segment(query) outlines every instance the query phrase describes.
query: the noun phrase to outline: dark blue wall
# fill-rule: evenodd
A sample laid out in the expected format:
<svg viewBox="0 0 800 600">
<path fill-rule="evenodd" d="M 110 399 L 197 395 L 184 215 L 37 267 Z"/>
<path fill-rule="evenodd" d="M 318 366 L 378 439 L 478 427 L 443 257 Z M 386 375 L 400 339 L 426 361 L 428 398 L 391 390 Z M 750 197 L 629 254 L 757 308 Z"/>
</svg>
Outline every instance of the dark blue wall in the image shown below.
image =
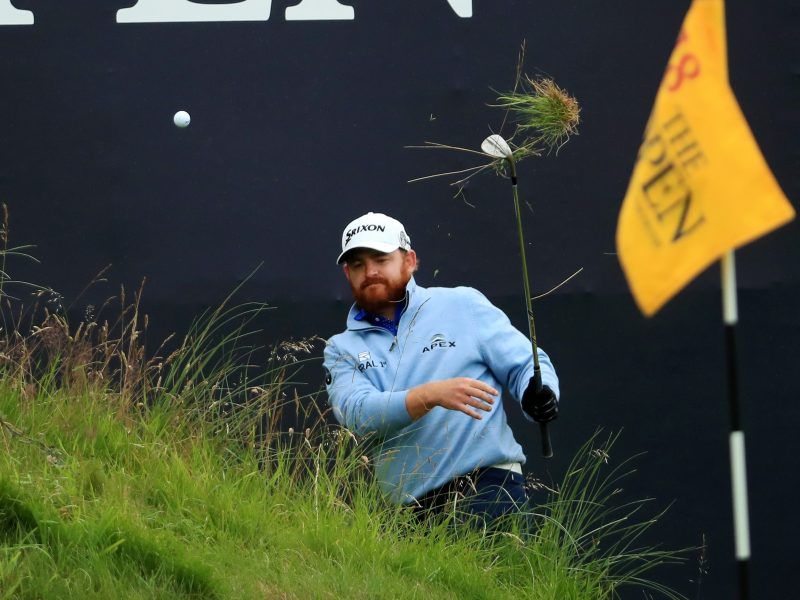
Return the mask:
<svg viewBox="0 0 800 600">
<path fill-rule="evenodd" d="M 470 166 L 469 156 L 403 148 L 429 140 L 476 148 L 503 116 L 485 105 L 511 86 L 519 43 L 527 39 L 527 72 L 550 74 L 582 102 L 582 131 L 559 154 L 522 164 L 520 190 L 535 211 L 525 216 L 534 289 L 543 292 L 583 266 L 583 274 L 537 305 L 540 343 L 555 359 L 563 384 L 563 416 L 553 430 L 557 457 L 546 465 L 537 456 L 537 433 L 515 417 L 518 436 L 529 450 L 530 469 L 546 478 L 560 478 L 573 451 L 597 428 L 624 429 L 617 457 L 647 451 L 628 491 L 674 506 L 652 539 L 683 547 L 710 537 L 710 569 L 699 598 L 731 598 L 734 590 L 725 397 L 718 272 L 711 268 L 651 321 L 637 313 L 614 254 L 615 223 L 652 101 L 688 2 L 475 0 L 472 18 L 459 18 L 445 0 L 352 0 L 354 21 L 287 22 L 282 15 L 289 2 L 275 1 L 267 22 L 116 24 L 114 11 L 135 2 L 14 0 L 15 7 L 35 11 L 33 26 L 0 26 L 3 89 L 0 155 L 0 199 L 11 207 L 12 242 L 36 244 L 40 266 L 18 261 L 9 266 L 16 277 L 52 286 L 70 300 L 109 262 L 109 285 L 96 287 L 78 301 L 77 310 L 147 276 L 145 303 L 156 333 L 182 329 L 202 306 L 215 303 L 262 261 L 264 265 L 247 285 L 243 295 L 273 303 L 266 337 L 330 335 L 343 327 L 349 292 L 335 263 L 343 225 L 366 210 L 388 211 L 404 222 L 423 261 L 418 280 L 424 285 L 470 284 L 481 289 L 524 327 L 510 197 L 506 182 L 487 174 L 471 181 L 465 203 L 442 181 L 406 184 L 413 177 Z M 795 430 L 800 422 L 795 344 L 799 338 L 800 247 L 796 222 L 739 251 L 740 336 L 752 521 L 754 590 L 759 598 L 789 598 L 799 520 L 792 499 L 800 487 Z M 799 3 L 773 1 L 729 3 L 728 12 L 729 59 L 732 85 L 778 181 L 796 206 L 800 187 Z M 695 563 L 668 574 L 675 585 L 694 598 Z M 186 108 L 194 121 L 185 131 L 172 126 L 172 114 Z"/>
</svg>

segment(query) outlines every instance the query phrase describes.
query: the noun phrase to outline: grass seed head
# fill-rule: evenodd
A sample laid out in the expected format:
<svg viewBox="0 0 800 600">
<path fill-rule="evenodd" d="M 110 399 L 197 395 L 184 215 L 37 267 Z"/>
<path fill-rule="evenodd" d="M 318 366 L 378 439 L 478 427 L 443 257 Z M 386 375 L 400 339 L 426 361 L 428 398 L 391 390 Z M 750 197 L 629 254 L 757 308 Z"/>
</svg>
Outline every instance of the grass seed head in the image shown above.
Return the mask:
<svg viewBox="0 0 800 600">
<path fill-rule="evenodd" d="M 532 79 L 526 75 L 518 86 L 522 91 L 515 91 L 499 96 L 497 106 L 509 110 L 512 114 L 519 132 L 529 136 L 519 147 L 534 147 L 542 143 L 548 150 L 558 149 L 569 140 L 570 136 L 578 134 L 577 127 L 580 121 L 580 108 L 577 100 L 560 87 L 550 78 Z"/>
</svg>

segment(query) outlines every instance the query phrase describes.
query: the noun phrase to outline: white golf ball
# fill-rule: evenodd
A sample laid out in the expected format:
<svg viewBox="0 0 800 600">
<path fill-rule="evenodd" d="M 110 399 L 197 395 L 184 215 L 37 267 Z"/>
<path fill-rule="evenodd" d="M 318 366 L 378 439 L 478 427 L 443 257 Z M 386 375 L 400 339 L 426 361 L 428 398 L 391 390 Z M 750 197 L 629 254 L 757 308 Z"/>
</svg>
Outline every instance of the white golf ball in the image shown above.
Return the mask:
<svg viewBox="0 0 800 600">
<path fill-rule="evenodd" d="M 185 128 L 190 124 L 191 118 L 188 112 L 181 110 L 176 112 L 173 118 L 174 123 L 177 127 L 181 128 Z"/>
</svg>

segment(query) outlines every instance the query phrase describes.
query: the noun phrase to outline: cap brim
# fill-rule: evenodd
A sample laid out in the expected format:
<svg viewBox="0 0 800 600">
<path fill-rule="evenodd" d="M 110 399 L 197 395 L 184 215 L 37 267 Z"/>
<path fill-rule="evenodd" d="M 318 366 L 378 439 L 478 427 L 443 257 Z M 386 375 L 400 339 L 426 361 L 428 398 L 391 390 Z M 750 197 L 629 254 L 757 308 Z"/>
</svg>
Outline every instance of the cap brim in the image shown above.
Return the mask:
<svg viewBox="0 0 800 600">
<path fill-rule="evenodd" d="M 341 264 L 345 255 L 354 250 L 364 248 L 373 249 L 385 253 L 390 253 L 401 247 L 397 244 L 395 244 L 376 242 L 370 242 L 356 245 L 342 252 L 337 259 L 337 264 Z"/>
</svg>

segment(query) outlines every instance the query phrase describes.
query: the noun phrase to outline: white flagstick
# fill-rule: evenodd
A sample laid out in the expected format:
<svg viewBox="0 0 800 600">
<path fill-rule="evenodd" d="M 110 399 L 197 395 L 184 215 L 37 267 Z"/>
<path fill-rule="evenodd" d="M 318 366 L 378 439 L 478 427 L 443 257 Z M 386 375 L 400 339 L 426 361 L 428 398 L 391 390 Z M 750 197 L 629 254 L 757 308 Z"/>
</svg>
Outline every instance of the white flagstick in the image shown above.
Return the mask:
<svg viewBox="0 0 800 600">
<path fill-rule="evenodd" d="M 738 319 L 736 276 L 734 254 L 732 250 L 723 255 L 721 263 L 722 278 L 723 312 L 725 329 L 727 364 L 729 406 L 731 423 L 730 442 L 730 454 L 735 543 L 735 553 L 738 565 L 739 585 L 739 596 L 741 600 L 747 600 L 749 592 L 747 568 L 750 557 L 750 540 L 745 451 L 745 438 L 741 421 L 741 403 L 739 398 L 735 336 L 735 330 Z"/>
</svg>

